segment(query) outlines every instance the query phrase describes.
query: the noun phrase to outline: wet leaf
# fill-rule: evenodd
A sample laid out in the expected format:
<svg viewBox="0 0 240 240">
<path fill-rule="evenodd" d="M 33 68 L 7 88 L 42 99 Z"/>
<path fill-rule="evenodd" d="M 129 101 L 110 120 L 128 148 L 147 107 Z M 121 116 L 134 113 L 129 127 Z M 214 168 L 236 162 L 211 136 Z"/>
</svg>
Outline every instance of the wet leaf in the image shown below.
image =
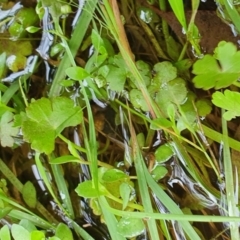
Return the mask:
<svg viewBox="0 0 240 240">
<path fill-rule="evenodd" d="M 190 92 L 187 97 L 187 101 L 185 103 L 181 105 L 179 109 L 181 114 L 178 119 L 177 122 L 177 128 L 180 133 L 183 130 L 190 128 L 192 128 L 196 122 L 197 116 L 197 114 L 194 108 L 193 103 L 195 96 L 193 96 Z"/>
<path fill-rule="evenodd" d="M 132 89 L 130 92 L 129 96 L 130 98 L 131 103 L 132 103 L 135 108 L 139 108 L 144 111 L 149 111 L 149 110 L 148 106 L 143 96 L 141 91 L 137 89 Z"/>
<path fill-rule="evenodd" d="M 14 124 L 13 119 L 14 116 L 12 112 L 6 111 L 2 116 L 0 122 L 0 133 L 1 145 L 4 147 L 12 147 L 14 143 L 14 138 L 12 137 L 16 137 L 19 131 L 19 129 L 18 127 L 14 127 L 13 124 Z"/>
<path fill-rule="evenodd" d="M 45 235 L 42 231 L 34 230 L 36 231 L 32 231 L 31 234 L 31 240 L 41 240 L 46 239 L 45 236 Z"/>
<path fill-rule="evenodd" d="M 4 39 L 4 35 L 3 34 L 3 39 L 0 38 L 0 53 L 6 52 L 7 56 L 12 55 L 20 55 L 27 56 L 31 54 L 32 52 L 32 46 L 30 42 L 31 41 L 12 41 Z M 0 35 L 1 37 L 1 33 Z"/>
<path fill-rule="evenodd" d="M 182 104 L 185 102 L 187 95 L 187 91 L 184 80 L 180 78 L 177 78 L 161 86 L 160 90 L 159 91 L 156 95 L 156 102 L 158 105 L 162 113 L 166 114 L 169 106 L 173 104 L 177 106 Z"/>
<path fill-rule="evenodd" d="M 163 163 L 169 160 L 174 154 L 174 153 L 171 146 L 168 144 L 164 144 L 157 148 L 157 150 L 155 152 L 156 161 L 159 163 Z"/>
<path fill-rule="evenodd" d="M 66 225 L 62 223 L 59 223 L 56 229 L 56 234 L 55 232 L 56 237 L 58 237 L 62 240 L 73 240 L 73 236 L 71 231 L 69 227 Z"/>
<path fill-rule="evenodd" d="M 210 101 L 206 99 L 201 99 L 197 101 L 195 105 L 196 105 L 197 111 L 199 116 L 203 117 L 209 114 L 212 110 L 212 105 Z"/>
<path fill-rule="evenodd" d="M 66 73 L 68 76 L 69 77 L 74 80 L 79 81 L 84 79 L 89 76 L 89 74 L 84 68 L 78 67 L 70 67 L 66 69 Z"/>
<path fill-rule="evenodd" d="M 212 96 L 213 99 L 212 100 L 213 104 L 217 106 L 226 110 L 228 111 L 224 113 L 223 116 L 227 121 L 229 121 L 233 118 L 240 116 L 240 93 L 231 91 L 229 90 L 225 90 L 224 93 L 219 92 L 215 92 Z"/>
<path fill-rule="evenodd" d="M 11 240 L 10 232 L 9 229 L 8 225 L 4 225 L 0 230 L 0 240 Z"/>
<path fill-rule="evenodd" d="M 165 62 L 161 62 L 154 65 L 154 68 L 153 68 L 156 73 L 156 75 L 153 80 L 153 84 L 159 86 L 159 87 L 163 84 L 168 82 L 176 78 L 177 76 L 177 69 L 172 65 L 173 64 L 167 61 L 163 61 Z"/>
<path fill-rule="evenodd" d="M 89 181 L 85 181 L 77 185 L 79 186 L 75 189 L 75 190 L 79 196 L 87 198 L 93 198 L 97 197 L 101 195 L 106 195 L 107 193 L 107 192 L 104 187 L 100 184 L 99 185 L 99 193 L 93 186 L 93 184 L 91 180 L 87 180 Z"/>
<path fill-rule="evenodd" d="M 117 225 L 117 229 L 118 233 L 125 237 L 130 238 L 136 237 L 137 236 L 144 232 L 145 228 L 145 226 L 142 220 L 140 219 L 133 218 L 127 217 L 122 217 L 118 223 Z"/>
<path fill-rule="evenodd" d="M 21 55 L 11 55 L 7 57 L 6 63 L 7 67 L 13 72 L 17 72 L 24 69 L 26 67 L 27 59 L 25 56 Z"/>
<path fill-rule="evenodd" d="M 113 91 L 121 92 L 124 88 L 124 86 L 126 79 L 126 72 L 122 69 L 121 68 L 110 65 L 109 66 L 109 70 L 108 74 L 106 78 L 108 83 L 109 83 L 109 88 Z"/>
<path fill-rule="evenodd" d="M 104 45 L 104 41 L 103 40 L 99 34 L 94 28 L 92 31 L 91 37 L 92 43 L 95 49 L 101 54 L 105 54 L 107 53 L 106 49 Z"/>
<path fill-rule="evenodd" d="M 19 224 L 20 225 L 30 232 L 37 230 L 36 226 L 29 220 L 26 219 L 22 219 Z"/>
<path fill-rule="evenodd" d="M 212 88 L 218 89 L 230 86 L 233 82 L 237 81 L 240 76 L 240 68 L 239 64 L 240 60 L 240 51 L 237 51 L 237 47 L 233 43 L 229 42 L 222 41 L 218 45 L 214 52 L 216 53 L 212 56 L 207 54 L 201 59 L 197 61 L 193 66 L 193 70 L 192 72 L 196 75 L 193 80 L 194 83 L 197 88 L 202 88 L 205 90 Z"/>
<path fill-rule="evenodd" d="M 157 165 L 151 172 L 152 177 L 156 180 L 154 181 L 158 181 L 164 177 L 165 177 L 165 176 L 168 172 L 167 168 L 166 168 L 163 166 Z"/>
<path fill-rule="evenodd" d="M 120 186 L 123 182 L 127 182 L 130 183 L 130 181 L 129 176 L 128 176 L 123 172 L 117 169 L 109 169 L 111 170 L 107 170 L 102 176 L 101 182 L 106 188 L 110 193 L 116 197 L 120 197 Z"/>
<path fill-rule="evenodd" d="M 35 207 L 37 203 L 37 199 L 36 190 L 33 184 L 29 181 L 27 182 L 23 185 L 22 194 L 24 201 L 29 207 L 34 208 L 35 208 Z"/>
<path fill-rule="evenodd" d="M 127 206 L 130 199 L 131 194 L 132 190 L 131 186 L 128 184 L 124 182 L 120 185 L 119 189 L 120 195 L 123 201 L 122 211 L 123 210 L 127 207 Z"/>
<path fill-rule="evenodd" d="M 31 240 L 31 237 L 29 232 L 23 227 L 17 224 L 13 224 L 11 228 L 11 232 L 14 239 L 15 240 Z"/>
<path fill-rule="evenodd" d="M 52 99 L 42 98 L 32 102 L 26 109 L 26 118 L 22 124 L 22 128 L 25 140 L 31 143 L 32 148 L 40 152 L 43 152 L 47 154 L 51 153 L 54 149 L 54 141 L 58 134 L 60 134 L 64 128 L 71 126 L 75 126 L 82 122 L 82 111 L 79 106 L 74 106 L 74 102 L 70 99 L 63 97 L 50 98 Z"/>
<path fill-rule="evenodd" d="M 100 216 L 102 213 L 102 211 L 97 198 L 92 198 L 91 197 L 90 202 L 89 204 L 92 209 L 94 214 L 98 216 Z"/>
</svg>

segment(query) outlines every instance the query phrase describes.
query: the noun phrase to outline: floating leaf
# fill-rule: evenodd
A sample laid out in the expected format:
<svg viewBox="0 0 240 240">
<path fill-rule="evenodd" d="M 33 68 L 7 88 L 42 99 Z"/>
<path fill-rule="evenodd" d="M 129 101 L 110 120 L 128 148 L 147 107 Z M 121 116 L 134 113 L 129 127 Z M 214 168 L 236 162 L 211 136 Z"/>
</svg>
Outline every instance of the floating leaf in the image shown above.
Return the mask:
<svg viewBox="0 0 240 240">
<path fill-rule="evenodd" d="M 73 236 L 71 231 L 68 226 L 62 223 L 59 223 L 56 229 L 56 231 L 55 235 L 61 239 L 62 240 L 73 240 Z"/>
<path fill-rule="evenodd" d="M 163 61 L 165 62 L 161 62 L 154 65 L 154 70 L 156 73 L 156 75 L 153 80 L 153 84 L 159 86 L 172 80 L 176 78 L 177 76 L 177 71 L 176 67 L 173 66 L 172 63 L 171 63 L 167 61 Z"/>
<path fill-rule="evenodd" d="M 4 36 L 5 35 L 1 36 L 1 33 L 0 35 L 3 39 L 0 38 L 0 53 L 5 52 L 6 52 L 7 56 L 12 55 L 20 55 L 27 56 L 31 54 L 32 52 L 32 46 L 30 42 L 31 41 L 10 41 L 9 39 L 5 40 L 7 39 L 4 39 Z"/>
<path fill-rule="evenodd" d="M 60 134 L 64 128 L 71 126 L 75 126 L 82 121 L 82 111 L 79 106 L 74 106 L 74 102 L 70 99 L 63 97 L 50 98 L 52 99 L 42 98 L 32 102 L 26 109 L 26 118 L 22 124 L 22 128 L 25 140 L 31 143 L 32 148 L 40 152 L 43 152 L 47 154 L 51 153 L 54 149 L 54 141 L 58 134 Z"/>
<path fill-rule="evenodd" d="M 213 56 L 207 54 L 201 59 L 197 61 L 193 66 L 193 70 L 192 72 L 196 75 L 193 80 L 194 83 L 197 88 L 202 88 L 205 90 L 212 88 L 218 89 L 230 86 L 233 82 L 237 81 L 240 76 L 240 68 L 239 64 L 240 60 L 240 51 L 237 51 L 237 47 L 233 43 L 229 42 L 221 41 L 218 46 L 215 50 L 215 54 Z"/>
<path fill-rule="evenodd" d="M 117 229 L 118 233 L 125 237 L 130 238 L 136 237 L 137 236 L 143 233 L 145 229 L 145 226 L 142 220 L 143 219 L 139 219 L 128 217 L 122 217 L 118 223 L 117 225 Z"/>
<path fill-rule="evenodd" d="M 157 165 L 151 172 L 152 177 L 156 180 L 154 181 L 158 181 L 164 177 L 165 177 L 165 176 L 168 172 L 167 168 L 166 168 L 163 166 Z"/>
<path fill-rule="evenodd" d="M 120 192 L 119 190 L 120 186 L 123 182 L 127 182 L 130 183 L 130 180 L 128 175 L 127 175 L 123 172 L 117 169 L 109 169 L 111 170 L 107 170 L 102 176 L 102 180 L 101 182 L 106 188 L 110 193 L 116 197 L 120 197 Z"/>
<path fill-rule="evenodd" d="M 20 225 L 30 232 L 37 230 L 36 226 L 29 220 L 26 219 L 22 219 L 19 224 Z"/>
<path fill-rule="evenodd" d="M 230 90 L 226 90 L 225 89 L 224 94 L 220 92 L 216 92 L 212 95 L 213 101 L 212 99 L 213 104 L 217 106 L 226 110 L 228 111 L 224 113 L 223 116 L 227 121 L 229 121 L 233 118 L 240 116 L 240 93 L 231 91 Z"/>
<path fill-rule="evenodd" d="M 33 184 L 29 181 L 25 183 L 22 190 L 22 195 L 25 202 L 29 207 L 34 208 L 35 208 L 35 207 L 37 203 L 36 189 L 35 188 Z"/>
<path fill-rule="evenodd" d="M 129 96 L 130 98 L 131 103 L 132 103 L 135 108 L 140 108 L 144 111 L 149 111 L 149 108 L 143 96 L 141 91 L 137 89 L 132 89 L 130 92 Z"/>
<path fill-rule="evenodd" d="M 126 79 L 126 72 L 122 69 L 121 68 L 109 65 L 109 71 L 107 77 L 107 81 L 109 84 L 110 89 L 113 91 L 121 92 L 124 88 L 124 86 Z"/>
<path fill-rule="evenodd" d="M 44 232 L 36 230 L 34 231 L 32 231 L 31 234 L 31 240 L 41 240 L 46 239 L 45 236 Z"/>
<path fill-rule="evenodd" d="M 201 99 L 197 101 L 195 105 L 196 105 L 197 111 L 199 116 L 203 117 L 209 114 L 212 110 L 212 106 L 211 102 L 207 99 Z"/>
<path fill-rule="evenodd" d="M 22 70 L 26 67 L 27 59 L 25 56 L 21 55 L 12 55 L 8 56 L 8 57 L 6 61 L 6 64 L 9 69 L 14 72 L 19 72 L 17 71 Z"/>
<path fill-rule="evenodd" d="M 9 229 L 8 225 L 4 225 L 0 230 L 0 239 L 3 240 L 11 240 L 10 232 Z"/>
<path fill-rule="evenodd" d="M 97 197 L 101 195 L 106 195 L 107 192 L 104 187 L 100 184 L 99 185 L 99 193 L 96 188 L 93 187 L 93 185 L 92 181 L 88 180 L 89 181 L 85 181 L 77 185 L 79 186 L 75 189 L 75 190 L 79 196 L 87 198 L 93 198 Z"/>
<path fill-rule="evenodd" d="M 78 81 L 82 80 L 89 76 L 89 74 L 84 68 L 78 67 L 70 67 L 66 69 L 66 74 L 72 79 Z"/>
<path fill-rule="evenodd" d="M 14 143 L 14 141 L 13 137 L 16 137 L 19 131 L 19 128 L 15 127 L 13 127 L 14 121 L 13 123 L 13 118 L 14 116 L 12 112 L 6 111 L 2 116 L 0 122 L 0 135 L 1 145 L 4 147 L 12 147 Z"/>
<path fill-rule="evenodd" d="M 160 89 L 156 95 L 156 102 L 163 113 L 166 114 L 167 112 L 168 107 L 173 104 L 177 106 L 182 104 L 186 101 L 187 95 L 187 91 L 184 80 L 180 78 L 177 78 L 173 80 L 163 85 L 162 85 Z"/>
<path fill-rule="evenodd" d="M 17 224 L 13 224 L 11 228 L 11 232 L 14 239 L 15 240 L 30 240 L 30 235 L 29 231 L 28 231 L 23 227 Z"/>
<path fill-rule="evenodd" d="M 164 144 L 157 148 L 157 150 L 155 152 L 156 161 L 159 163 L 163 163 L 169 160 L 174 154 L 173 150 L 172 149 L 171 145 L 167 144 Z"/>
</svg>

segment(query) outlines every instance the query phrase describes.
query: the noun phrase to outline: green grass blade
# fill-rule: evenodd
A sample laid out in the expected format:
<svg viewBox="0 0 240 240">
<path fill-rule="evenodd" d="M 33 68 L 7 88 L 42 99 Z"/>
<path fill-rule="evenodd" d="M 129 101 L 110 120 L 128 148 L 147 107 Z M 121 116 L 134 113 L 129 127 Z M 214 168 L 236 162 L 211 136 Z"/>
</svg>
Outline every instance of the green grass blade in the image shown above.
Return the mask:
<svg viewBox="0 0 240 240">
<path fill-rule="evenodd" d="M 187 30 L 187 25 L 185 16 L 184 5 L 182 0 L 169 0 L 169 3 L 175 15 L 182 26 L 184 29 L 186 33 Z"/>
<path fill-rule="evenodd" d="M 168 212 L 175 214 L 179 214 L 183 216 L 184 218 L 184 214 L 171 198 L 163 191 L 153 179 L 151 175 L 149 173 L 146 167 L 145 165 L 143 170 L 148 184 L 151 189 L 161 201 L 165 207 L 170 211 Z M 179 221 L 180 224 L 185 232 L 189 237 L 191 239 L 197 240 L 198 239 L 200 240 L 200 238 L 194 229 L 188 221 Z M 174 219 L 175 218 L 171 219 L 174 220 Z"/>
<path fill-rule="evenodd" d="M 74 222 L 72 222 L 73 227 L 75 231 L 78 235 L 82 237 L 83 240 L 94 240 L 85 230 L 76 223 Z"/>
<path fill-rule="evenodd" d="M 222 122 L 223 140 L 222 138 L 223 144 L 223 156 L 224 168 L 226 187 L 226 199 L 227 197 L 228 210 L 229 216 L 239 216 L 239 211 L 237 207 L 237 202 L 235 199 L 234 188 L 233 171 L 232 166 L 231 157 L 228 139 L 228 134 L 227 121 L 223 118 L 224 111 L 222 108 Z M 230 230 L 232 239 L 240 239 L 239 232 L 238 223 L 234 223 L 230 222 Z"/>
<path fill-rule="evenodd" d="M 79 19 L 69 43 L 69 46 L 72 56 L 75 56 L 83 40 L 89 25 L 89 24 L 93 17 L 93 13 L 95 9 L 96 5 L 98 1 L 96 0 L 92 0 L 90 1 L 86 1 L 83 11 Z M 64 79 L 66 75 L 65 72 L 66 69 L 71 66 L 71 62 L 69 60 L 69 56 L 66 52 L 59 66 L 53 81 L 51 88 L 49 92 L 49 97 L 56 96 L 58 96 L 62 88 L 61 84 L 60 86 L 60 81 Z"/>
<path fill-rule="evenodd" d="M 54 177 L 59 193 L 63 203 L 66 209 L 69 214 L 69 217 L 72 219 L 74 219 L 74 212 L 71 199 L 69 195 L 68 189 L 66 183 L 66 182 L 63 176 L 61 166 L 57 165 L 51 165 L 51 167 Z"/>
<path fill-rule="evenodd" d="M 109 208 L 109 205 L 107 201 L 104 196 L 100 196 L 98 199 L 100 204 L 103 215 L 109 231 L 112 238 L 112 239 L 117 240 L 126 240 L 126 238 L 125 238 L 119 234 L 118 235 L 117 228 L 117 223 L 118 223 L 116 218 L 112 213 L 111 211 L 107 211 L 109 210 L 105 207 L 108 206 Z"/>
<path fill-rule="evenodd" d="M 239 13 L 233 3 L 233 1 L 226 0 L 222 1 L 224 2 L 224 6 L 226 7 L 227 12 L 229 15 L 232 21 L 238 32 L 239 34 L 240 32 L 240 17 Z M 231 4 L 230 6 L 230 2 L 232 2 Z"/>
</svg>

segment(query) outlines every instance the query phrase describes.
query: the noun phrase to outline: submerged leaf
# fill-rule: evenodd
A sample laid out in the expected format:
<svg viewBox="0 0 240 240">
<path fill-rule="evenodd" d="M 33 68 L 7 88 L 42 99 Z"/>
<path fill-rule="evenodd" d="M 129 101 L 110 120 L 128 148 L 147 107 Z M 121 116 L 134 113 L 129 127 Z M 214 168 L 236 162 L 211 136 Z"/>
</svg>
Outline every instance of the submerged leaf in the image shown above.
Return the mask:
<svg viewBox="0 0 240 240">
<path fill-rule="evenodd" d="M 7 147 L 12 147 L 14 143 L 14 141 L 13 137 L 16 137 L 19 131 L 19 128 L 13 126 L 14 123 L 13 118 L 14 116 L 12 112 L 6 111 L 2 116 L 0 122 L 0 133 L 1 145 L 4 147 L 9 146 Z"/>
</svg>

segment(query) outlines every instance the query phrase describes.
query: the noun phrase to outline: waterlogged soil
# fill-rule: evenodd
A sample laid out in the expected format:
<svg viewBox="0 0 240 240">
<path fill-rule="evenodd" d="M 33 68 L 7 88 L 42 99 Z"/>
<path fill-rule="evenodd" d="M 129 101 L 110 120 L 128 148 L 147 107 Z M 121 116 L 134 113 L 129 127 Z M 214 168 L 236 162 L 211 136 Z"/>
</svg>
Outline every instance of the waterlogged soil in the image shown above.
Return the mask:
<svg viewBox="0 0 240 240">
<path fill-rule="evenodd" d="M 224 40 L 228 42 L 232 42 L 237 45 L 238 45 L 239 36 L 235 36 L 230 26 L 219 17 L 215 11 L 202 10 L 198 10 L 196 16 L 195 21 L 195 25 L 198 27 L 200 36 L 200 44 L 202 48 L 204 53 L 213 53 L 214 49 L 220 41 Z M 158 8 L 145 4 L 144 5 L 149 7 L 168 23 L 171 28 L 177 37 L 183 42 L 186 40 L 186 36 L 183 32 L 182 27 L 173 12 L 168 12 L 160 11 Z M 188 24 L 193 13 L 189 10 L 185 12 Z"/>
<path fill-rule="evenodd" d="M 113 120 L 115 112 L 110 108 L 102 109 L 94 104 L 92 106 L 95 119 L 96 130 L 98 131 L 97 135 L 100 147 L 104 147 L 107 140 L 106 135 L 114 136 L 115 141 L 111 140 L 108 148 L 105 153 L 100 156 L 101 160 L 111 159 L 112 160 L 111 164 L 114 165 L 114 161 L 124 158 L 124 136 L 119 136 L 120 131 L 116 131 L 117 127 L 114 124 Z M 195 22 L 199 29 L 201 37 L 201 45 L 204 51 L 211 54 L 219 41 L 223 40 L 237 43 L 238 38 L 233 35 L 231 28 L 218 17 L 215 11 L 208 11 L 202 10 L 197 13 Z M 175 176 L 172 186 L 173 187 L 168 189 L 169 195 L 171 195 L 179 206 L 183 207 L 187 207 L 190 205 L 198 206 L 197 200 L 193 198 L 191 194 L 194 191 L 186 183 L 188 179 L 186 175 L 185 180 L 179 180 L 176 182 L 177 177 Z M 95 218 L 87 202 L 84 202 L 85 206 L 85 215 L 88 215 L 92 225 L 90 229 L 86 229 L 89 233 L 93 235 L 95 239 L 109 239 L 107 231 L 104 225 Z M 182 31 L 182 28 L 172 12 L 163 12 L 154 7 L 151 7 L 159 16 L 166 20 L 175 35 L 182 41 L 185 37 Z M 11 168 L 15 170 L 15 166 L 20 169 L 22 162 L 15 163 L 16 159 L 22 159 L 23 163 L 28 162 L 30 149 L 24 144 L 20 152 L 10 153 L 10 149 L 6 150 L 2 149 L 2 158 L 8 159 L 6 158 L 14 159 Z M 67 175 L 66 179 L 71 187 L 73 192 L 79 180 L 79 171 L 84 176 L 88 175 L 83 169 L 80 171 L 78 167 L 76 171 L 68 169 L 67 167 L 64 167 L 66 172 L 71 171 L 71 174 L 65 174 Z M 216 225 L 210 229 L 210 225 L 204 223 L 196 225 L 202 232 L 205 235 L 206 239 L 211 236 L 217 235 L 218 232 L 222 230 L 222 226 Z M 16 174 L 20 177 L 20 180 L 25 181 L 29 180 L 36 181 L 32 175 L 31 166 L 23 169 Z M 201 214 L 205 211 L 211 214 L 219 214 L 216 210 L 202 209 L 198 208 L 192 210 L 197 214 Z M 48 194 L 43 193 L 41 189 L 39 189 L 39 195 L 45 195 L 42 200 L 46 205 L 50 202 Z M 36 95 L 36 89 L 31 87 L 28 95 L 34 98 L 39 98 Z M 168 168 L 176 172 L 174 169 L 178 168 L 178 166 L 172 167 L 174 160 L 169 161 Z M 86 219 L 80 216 L 78 220 L 80 226 L 86 223 Z M 192 12 L 186 12 L 187 19 L 189 20 Z M 59 153 L 64 152 L 63 146 L 60 146 Z M 50 206 L 49 210 L 56 214 Z M 42 79 L 42 76 L 35 76 L 36 79 L 38 77 Z M 182 168 L 179 174 L 183 175 Z M 45 93 L 42 94 L 37 91 L 39 95 L 44 95 Z M 165 179 L 165 181 L 169 181 L 169 179 Z M 44 76 L 47 73 L 43 73 Z M 148 236 L 144 236 L 143 239 Z M 168 185 L 164 182 L 162 183 Z"/>
</svg>

